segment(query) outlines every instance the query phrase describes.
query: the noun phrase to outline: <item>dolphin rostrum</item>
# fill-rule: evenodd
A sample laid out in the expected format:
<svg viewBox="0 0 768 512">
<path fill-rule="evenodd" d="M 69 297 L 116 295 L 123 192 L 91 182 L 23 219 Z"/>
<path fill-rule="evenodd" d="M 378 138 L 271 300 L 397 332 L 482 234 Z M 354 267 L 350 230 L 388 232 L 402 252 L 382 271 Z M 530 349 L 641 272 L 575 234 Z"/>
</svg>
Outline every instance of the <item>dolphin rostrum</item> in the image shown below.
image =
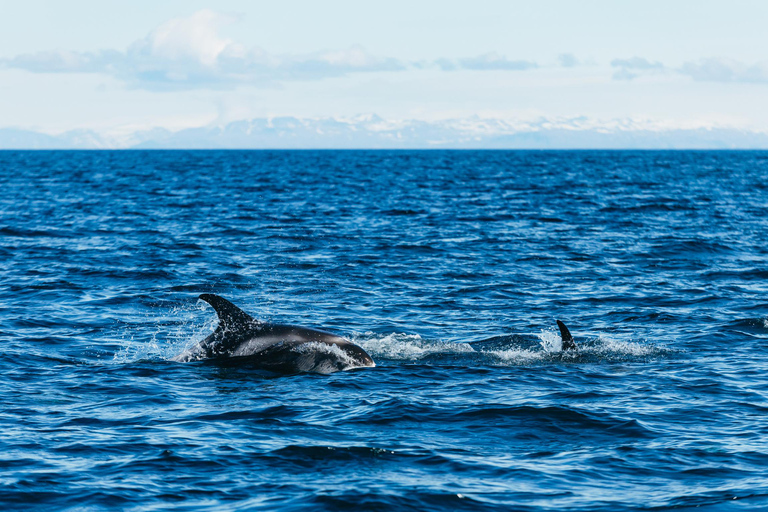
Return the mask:
<svg viewBox="0 0 768 512">
<path fill-rule="evenodd" d="M 173 358 L 174 361 L 183 362 L 207 359 L 220 360 L 229 360 L 236 358 L 246 364 L 262 369 L 290 373 L 304 372 L 327 373 L 361 367 L 372 367 L 376 364 L 363 349 L 344 338 L 324 331 L 296 326 L 266 323 L 255 319 L 227 300 L 214 294 L 203 294 L 198 297 L 212 306 L 218 315 L 219 323 L 214 332 L 190 349 Z"/>
</svg>

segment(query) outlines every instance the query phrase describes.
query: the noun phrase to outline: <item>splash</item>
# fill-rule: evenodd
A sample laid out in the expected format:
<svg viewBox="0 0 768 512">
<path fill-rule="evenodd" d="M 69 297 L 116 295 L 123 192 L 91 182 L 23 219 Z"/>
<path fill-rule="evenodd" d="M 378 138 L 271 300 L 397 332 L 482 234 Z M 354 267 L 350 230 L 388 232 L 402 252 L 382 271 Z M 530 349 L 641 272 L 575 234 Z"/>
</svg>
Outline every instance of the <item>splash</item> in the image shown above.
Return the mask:
<svg viewBox="0 0 768 512">
<path fill-rule="evenodd" d="M 113 362 L 123 364 L 146 360 L 168 360 L 190 348 L 203 339 L 214 330 L 218 322 L 217 318 L 199 314 L 206 309 L 205 305 L 199 302 L 171 307 L 160 314 L 150 311 L 144 315 L 144 322 L 139 324 L 123 325 L 117 333 L 117 337 L 120 347 L 113 357 Z"/>
<path fill-rule="evenodd" d="M 550 356 L 549 352 L 545 352 L 522 348 L 511 348 L 504 350 L 493 350 L 481 352 L 481 353 L 496 359 L 495 361 L 491 360 L 491 364 L 495 363 L 502 366 L 511 366 L 528 364 L 547 360 Z"/>
<path fill-rule="evenodd" d="M 539 333 L 538 337 L 540 341 L 540 345 L 546 353 L 557 353 L 562 352 L 562 339 L 559 333 L 549 330 L 543 330 Z"/>
<path fill-rule="evenodd" d="M 636 358 L 643 358 L 666 354 L 673 351 L 665 346 L 649 343 L 643 343 L 631 341 L 617 340 L 604 335 L 600 335 L 593 344 L 585 346 L 584 351 L 599 355 L 603 355 L 609 358 L 614 355 L 631 357 Z"/>
<path fill-rule="evenodd" d="M 426 340 L 419 335 L 399 333 L 393 333 L 383 336 L 370 332 L 352 337 L 352 341 L 360 346 L 374 358 L 405 361 L 416 361 L 432 355 L 448 355 L 474 353 L 475 351 L 469 344 L 461 343 L 454 343 Z"/>
</svg>

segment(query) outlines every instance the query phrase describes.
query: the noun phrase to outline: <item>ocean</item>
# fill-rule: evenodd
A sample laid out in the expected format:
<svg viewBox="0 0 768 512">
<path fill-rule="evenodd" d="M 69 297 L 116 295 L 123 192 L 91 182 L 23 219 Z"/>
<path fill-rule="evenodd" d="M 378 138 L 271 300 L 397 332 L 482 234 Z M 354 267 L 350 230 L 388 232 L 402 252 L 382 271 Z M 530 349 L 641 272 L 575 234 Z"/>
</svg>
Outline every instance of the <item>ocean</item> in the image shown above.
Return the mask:
<svg viewBox="0 0 768 512">
<path fill-rule="evenodd" d="M 6 510 L 519 510 L 768 510 L 768 152 L 618 151 L 431 151 L 1 151 L 0 158 L 0 504 Z M 196 298 L 202 293 L 218 293 L 261 320 L 321 328 L 353 340 L 372 356 L 377 366 L 329 374 L 279 374 L 207 361 L 178 363 L 170 359 L 208 335 L 218 322 L 212 308 Z M 559 351 L 558 319 L 568 324 L 579 350 Z"/>
</svg>

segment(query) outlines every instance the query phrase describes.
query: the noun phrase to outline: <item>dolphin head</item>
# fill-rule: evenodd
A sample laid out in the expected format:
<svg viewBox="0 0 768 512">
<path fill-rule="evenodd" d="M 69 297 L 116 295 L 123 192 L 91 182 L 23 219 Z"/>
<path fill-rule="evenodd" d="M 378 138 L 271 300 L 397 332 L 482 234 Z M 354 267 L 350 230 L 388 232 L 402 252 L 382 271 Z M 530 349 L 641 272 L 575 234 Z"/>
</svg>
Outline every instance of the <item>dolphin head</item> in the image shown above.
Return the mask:
<svg viewBox="0 0 768 512">
<path fill-rule="evenodd" d="M 342 351 L 354 362 L 353 367 L 376 367 L 375 363 L 369 354 L 362 348 L 350 342 L 350 343 L 341 346 Z"/>
</svg>

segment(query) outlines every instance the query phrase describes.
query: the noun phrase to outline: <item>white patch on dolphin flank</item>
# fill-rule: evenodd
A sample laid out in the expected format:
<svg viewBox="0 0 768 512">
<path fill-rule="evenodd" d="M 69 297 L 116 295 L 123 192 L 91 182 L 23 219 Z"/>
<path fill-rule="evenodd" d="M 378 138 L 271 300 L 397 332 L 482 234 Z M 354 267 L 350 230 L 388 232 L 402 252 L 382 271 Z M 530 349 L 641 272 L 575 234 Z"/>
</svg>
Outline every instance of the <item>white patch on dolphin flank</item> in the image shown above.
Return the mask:
<svg viewBox="0 0 768 512">
<path fill-rule="evenodd" d="M 341 359 L 350 357 L 337 345 L 320 342 L 314 342 L 310 341 L 294 346 L 291 350 L 298 353 L 325 353 L 338 356 Z"/>
<path fill-rule="evenodd" d="M 237 346 L 230 354 L 231 357 L 247 356 L 257 353 L 271 346 L 279 343 L 283 341 L 289 341 L 290 337 L 272 336 L 260 336 L 257 334 L 250 339 Z"/>
<path fill-rule="evenodd" d="M 302 370 L 316 373 L 327 374 L 342 370 L 343 371 L 368 366 L 366 365 L 361 365 L 359 361 L 345 351 L 339 345 L 320 342 L 307 342 L 291 347 L 290 351 L 300 355 L 298 359 L 303 360 L 300 364 L 307 365 Z"/>
</svg>

